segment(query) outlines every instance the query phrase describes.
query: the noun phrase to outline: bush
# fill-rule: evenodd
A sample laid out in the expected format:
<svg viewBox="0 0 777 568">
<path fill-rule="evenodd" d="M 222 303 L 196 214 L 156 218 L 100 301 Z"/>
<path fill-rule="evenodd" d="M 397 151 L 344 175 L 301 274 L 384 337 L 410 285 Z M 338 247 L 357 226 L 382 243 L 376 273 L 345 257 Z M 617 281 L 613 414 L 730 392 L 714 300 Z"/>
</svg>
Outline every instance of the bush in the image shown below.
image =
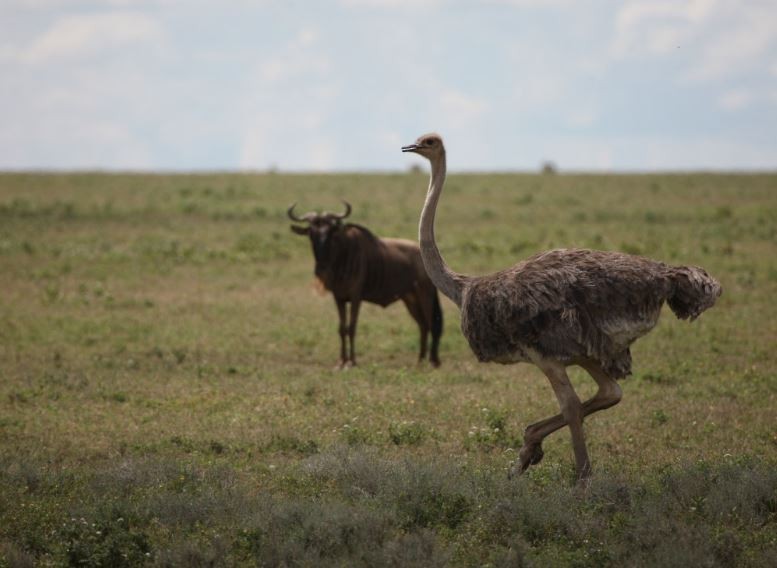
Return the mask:
<svg viewBox="0 0 777 568">
<path fill-rule="evenodd" d="M 322 501 L 318 502 L 268 499 L 260 506 L 254 519 L 238 536 L 237 547 L 246 557 L 262 566 L 297 565 L 319 566 L 363 563 L 370 552 L 381 548 L 391 535 L 390 524 L 378 512 L 337 502 Z"/>
<path fill-rule="evenodd" d="M 392 423 L 389 427 L 389 439 L 396 445 L 416 445 L 422 442 L 426 435 L 426 431 L 423 426 L 415 422 L 402 421 L 398 423 Z"/>
<path fill-rule="evenodd" d="M 0 565 L 159 566 L 277 565 L 296 566 L 619 566 L 772 566 L 777 556 L 774 532 L 777 521 L 777 471 L 767 462 L 746 460 L 678 466 L 655 476 L 614 475 L 603 470 L 595 474 L 586 490 L 579 490 L 565 467 L 539 466 L 517 480 L 508 480 L 501 468 L 460 464 L 457 458 L 387 458 L 375 448 L 342 446 L 326 449 L 295 464 L 246 476 L 226 465 L 180 463 L 163 458 L 120 461 L 90 474 L 37 463 L 0 463 L 3 496 L 18 496 L 0 501 L 4 523 L 0 525 Z M 498 425 L 498 413 L 486 421 Z"/>
<path fill-rule="evenodd" d="M 508 411 L 488 408 L 483 408 L 481 414 L 486 426 L 472 426 L 468 432 L 465 446 L 471 450 L 479 449 L 489 451 L 496 449 L 516 448 L 521 446 L 520 437 L 508 431 L 507 424 Z"/>
<path fill-rule="evenodd" d="M 148 536 L 138 525 L 138 521 L 131 513 L 117 506 L 113 506 L 98 511 L 94 518 L 72 518 L 64 524 L 60 532 L 60 538 L 64 544 L 65 554 L 68 564 L 72 566 L 110 566 L 114 567 L 135 566 L 149 559 L 151 555 L 151 548 Z"/>
</svg>

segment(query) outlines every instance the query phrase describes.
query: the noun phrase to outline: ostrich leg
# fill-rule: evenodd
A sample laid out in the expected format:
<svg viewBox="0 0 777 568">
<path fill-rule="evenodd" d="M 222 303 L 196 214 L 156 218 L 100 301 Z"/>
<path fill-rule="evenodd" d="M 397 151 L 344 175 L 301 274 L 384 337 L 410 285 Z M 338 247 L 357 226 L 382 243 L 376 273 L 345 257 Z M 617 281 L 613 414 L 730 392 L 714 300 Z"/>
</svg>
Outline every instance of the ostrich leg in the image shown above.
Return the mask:
<svg viewBox="0 0 777 568">
<path fill-rule="evenodd" d="M 531 466 L 539 463 L 544 456 L 541 445 L 544 438 L 568 424 L 562 413 L 527 426 L 524 435 L 524 444 L 519 453 L 519 458 L 509 473 L 519 475 Z M 587 361 L 579 363 L 594 379 L 600 387 L 595 395 L 582 404 L 583 417 L 593 413 L 616 405 L 622 399 L 622 391 L 616 380 L 604 373 L 600 365 L 594 361 Z"/>
</svg>

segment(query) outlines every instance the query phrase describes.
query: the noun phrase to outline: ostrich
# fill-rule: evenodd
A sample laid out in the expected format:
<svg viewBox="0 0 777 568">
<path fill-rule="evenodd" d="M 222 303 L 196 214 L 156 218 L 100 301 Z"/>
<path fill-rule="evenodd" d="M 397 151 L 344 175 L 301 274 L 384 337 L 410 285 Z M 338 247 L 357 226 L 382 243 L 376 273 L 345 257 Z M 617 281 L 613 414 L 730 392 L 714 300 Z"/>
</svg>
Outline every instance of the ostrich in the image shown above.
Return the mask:
<svg viewBox="0 0 777 568">
<path fill-rule="evenodd" d="M 678 318 L 692 320 L 714 304 L 722 291 L 719 283 L 701 268 L 693 266 L 673 266 L 645 258 L 621 253 L 579 249 L 559 249 L 541 252 L 506 269 L 486 276 L 469 276 L 455 273 L 444 261 L 435 242 L 434 227 L 435 213 L 446 176 L 446 154 L 441 136 L 428 133 L 401 150 L 425 156 L 431 163 L 431 179 L 419 223 L 421 255 L 428 274 L 436 287 L 461 309 L 461 330 L 478 360 L 504 364 L 529 362 L 537 366 L 549 380 L 559 404 L 561 413 L 529 425 L 524 432 L 524 443 L 509 474 L 519 475 L 543 459 L 542 443 L 545 437 L 565 426 L 570 428 L 578 483 L 584 483 L 591 475 L 591 465 L 585 443 L 582 424 L 585 416 L 613 406 L 621 400 L 622 392 L 617 380 L 631 374 L 630 344 L 656 326 L 662 304 L 666 301 Z M 599 386 L 593 398 L 581 403 L 567 375 L 566 367 L 577 364 L 587 371 Z"/>
</svg>

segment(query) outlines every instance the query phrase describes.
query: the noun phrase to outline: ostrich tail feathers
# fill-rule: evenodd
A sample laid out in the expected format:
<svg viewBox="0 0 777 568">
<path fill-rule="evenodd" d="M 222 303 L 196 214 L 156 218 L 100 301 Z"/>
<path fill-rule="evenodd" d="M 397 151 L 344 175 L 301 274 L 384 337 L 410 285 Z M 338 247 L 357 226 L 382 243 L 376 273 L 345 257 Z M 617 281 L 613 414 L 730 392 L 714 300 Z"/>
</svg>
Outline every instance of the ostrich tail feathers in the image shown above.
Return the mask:
<svg viewBox="0 0 777 568">
<path fill-rule="evenodd" d="M 703 312 L 714 305 L 717 299 L 722 294 L 722 288 L 719 282 L 708 274 L 704 269 L 694 266 L 673 267 L 671 275 L 671 279 L 674 285 L 673 293 L 668 299 L 668 305 L 678 318 L 694 320 Z"/>
</svg>

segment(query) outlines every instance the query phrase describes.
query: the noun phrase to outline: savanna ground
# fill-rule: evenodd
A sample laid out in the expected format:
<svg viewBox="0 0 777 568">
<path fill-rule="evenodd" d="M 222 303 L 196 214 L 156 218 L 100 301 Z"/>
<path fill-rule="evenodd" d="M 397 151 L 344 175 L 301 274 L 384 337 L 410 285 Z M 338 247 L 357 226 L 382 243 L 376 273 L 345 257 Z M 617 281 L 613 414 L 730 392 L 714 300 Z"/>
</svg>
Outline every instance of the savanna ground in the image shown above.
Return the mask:
<svg viewBox="0 0 777 568">
<path fill-rule="evenodd" d="M 339 348 L 334 302 L 314 290 L 309 242 L 290 233 L 285 208 L 341 210 L 340 197 L 353 203 L 353 218 L 381 235 L 414 238 L 427 182 L 425 175 L 58 175 L 0 174 L 0 565 L 315 566 L 776 566 L 777 555 L 777 175 L 451 175 L 438 214 L 438 237 L 445 259 L 461 273 L 483 273 L 504 267 L 540 249 L 575 246 L 627 251 L 671 262 L 704 265 L 725 287 L 718 305 L 692 324 L 675 320 L 667 308 L 657 328 L 633 347 L 635 375 L 623 382 L 623 403 L 586 420 L 586 431 L 595 473 L 587 492 L 575 490 L 569 433 L 563 430 L 545 441 L 546 459 L 518 481 L 505 478 L 527 424 L 558 411 L 548 382 L 532 367 L 476 364 L 458 330 L 458 311 L 445 299 L 441 369 L 416 364 L 417 330 L 402 306 L 363 306 L 357 342 L 360 366 L 344 373 L 333 370 Z M 582 397 L 592 395 L 594 382 L 576 370 L 572 377 Z"/>
</svg>

